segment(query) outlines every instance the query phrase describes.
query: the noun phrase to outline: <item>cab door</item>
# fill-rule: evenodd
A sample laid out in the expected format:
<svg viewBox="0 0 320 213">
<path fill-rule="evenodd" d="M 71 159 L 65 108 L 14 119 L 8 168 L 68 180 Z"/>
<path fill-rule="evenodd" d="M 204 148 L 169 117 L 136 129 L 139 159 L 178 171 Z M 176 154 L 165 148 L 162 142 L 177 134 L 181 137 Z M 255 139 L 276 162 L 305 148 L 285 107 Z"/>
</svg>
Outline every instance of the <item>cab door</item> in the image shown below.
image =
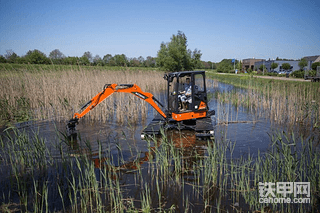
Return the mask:
<svg viewBox="0 0 320 213">
<path fill-rule="evenodd" d="M 206 90 L 205 77 L 204 73 L 193 74 L 193 89 L 192 94 L 193 102 L 192 106 L 194 111 L 204 110 L 207 109 L 207 95 Z"/>
</svg>

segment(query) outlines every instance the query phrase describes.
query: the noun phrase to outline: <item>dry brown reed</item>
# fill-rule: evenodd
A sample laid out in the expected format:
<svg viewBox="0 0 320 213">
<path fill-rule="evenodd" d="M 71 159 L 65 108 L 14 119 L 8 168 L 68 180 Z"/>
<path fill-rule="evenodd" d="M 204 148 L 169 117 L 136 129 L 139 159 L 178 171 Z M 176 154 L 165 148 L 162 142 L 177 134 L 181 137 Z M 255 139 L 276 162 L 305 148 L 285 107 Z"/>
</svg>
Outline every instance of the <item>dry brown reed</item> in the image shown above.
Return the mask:
<svg viewBox="0 0 320 213">
<path fill-rule="evenodd" d="M 105 84 L 117 83 L 120 84 L 137 84 L 142 90 L 153 94 L 165 88 L 165 82 L 162 78 L 164 73 L 157 71 L 133 71 L 85 70 L 80 68 L 79 70 L 68 69 L 56 71 L 54 70 L 45 70 L 33 72 L 31 71 L 2 71 L 0 78 L 0 99 L 4 99 L 8 100 L 8 106 L 17 107 L 16 99 L 22 97 L 28 99 L 34 119 L 53 119 L 57 121 L 64 121 L 71 118 L 76 111 L 102 90 Z M 97 107 L 86 115 L 83 119 L 94 121 L 104 121 L 115 119 L 121 123 L 129 121 L 134 123 L 141 119 L 146 118 L 148 104 L 142 100 L 130 94 L 114 93 Z"/>
</svg>

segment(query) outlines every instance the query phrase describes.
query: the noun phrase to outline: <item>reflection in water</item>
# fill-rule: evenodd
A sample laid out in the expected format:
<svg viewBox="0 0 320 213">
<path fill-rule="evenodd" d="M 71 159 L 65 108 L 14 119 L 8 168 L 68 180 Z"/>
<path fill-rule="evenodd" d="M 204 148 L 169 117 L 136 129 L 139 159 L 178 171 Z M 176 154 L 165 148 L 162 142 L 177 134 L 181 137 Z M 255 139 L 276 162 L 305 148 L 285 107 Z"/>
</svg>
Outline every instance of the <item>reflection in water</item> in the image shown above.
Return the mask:
<svg viewBox="0 0 320 213">
<path fill-rule="evenodd" d="M 191 156 L 203 156 L 205 153 L 206 147 L 208 143 L 212 143 L 215 141 L 201 141 L 197 139 L 193 131 L 183 131 L 183 132 L 176 130 L 169 130 L 164 133 L 165 135 L 158 136 L 155 140 L 157 142 L 153 143 L 159 148 L 164 138 L 166 138 L 166 141 L 172 144 L 175 148 L 179 149 L 183 149 L 183 153 L 185 158 L 191 158 Z M 110 162 L 110 159 L 117 159 L 117 162 L 119 156 L 105 157 L 105 155 L 109 155 L 105 152 L 101 153 L 92 152 L 87 146 L 81 146 L 81 141 L 74 137 L 75 140 L 66 141 L 66 143 L 73 152 L 70 156 L 81 156 L 85 155 L 91 159 L 95 166 L 95 168 L 108 168 L 107 162 Z M 154 157 L 156 147 L 152 146 L 147 148 L 150 150 L 139 153 L 143 156 L 132 160 L 125 159 L 125 162 L 115 167 L 113 165 L 113 169 L 117 168 L 118 169 L 137 170 L 137 165 L 141 165 L 149 160 L 152 155 Z"/>
</svg>

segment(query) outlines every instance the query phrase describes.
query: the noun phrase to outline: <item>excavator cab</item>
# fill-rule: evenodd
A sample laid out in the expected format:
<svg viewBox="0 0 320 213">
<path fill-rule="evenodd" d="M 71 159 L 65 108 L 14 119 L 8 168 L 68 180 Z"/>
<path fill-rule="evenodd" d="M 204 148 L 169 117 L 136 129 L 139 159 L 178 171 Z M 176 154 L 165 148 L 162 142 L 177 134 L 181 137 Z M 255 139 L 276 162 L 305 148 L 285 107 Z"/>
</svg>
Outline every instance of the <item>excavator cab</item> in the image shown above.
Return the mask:
<svg viewBox="0 0 320 213">
<path fill-rule="evenodd" d="M 205 71 L 183 71 L 181 72 L 176 72 L 165 74 L 163 79 L 167 80 L 167 104 L 166 119 L 162 118 L 160 115 L 156 116 L 142 132 L 141 136 L 143 139 L 147 135 L 156 135 L 160 134 L 160 128 L 167 129 L 190 130 L 195 131 L 196 139 L 202 139 L 207 138 L 212 139 L 214 136 L 215 119 L 211 119 L 211 116 L 216 115 L 214 110 L 209 111 L 207 96 L 205 75 Z"/>
<path fill-rule="evenodd" d="M 168 111 L 171 115 L 173 113 L 178 114 L 190 112 L 208 111 L 207 104 L 207 97 L 205 79 L 205 71 L 186 71 L 184 72 L 177 72 L 166 74 L 164 78 L 168 81 L 168 95 L 167 93 L 168 99 Z"/>
</svg>

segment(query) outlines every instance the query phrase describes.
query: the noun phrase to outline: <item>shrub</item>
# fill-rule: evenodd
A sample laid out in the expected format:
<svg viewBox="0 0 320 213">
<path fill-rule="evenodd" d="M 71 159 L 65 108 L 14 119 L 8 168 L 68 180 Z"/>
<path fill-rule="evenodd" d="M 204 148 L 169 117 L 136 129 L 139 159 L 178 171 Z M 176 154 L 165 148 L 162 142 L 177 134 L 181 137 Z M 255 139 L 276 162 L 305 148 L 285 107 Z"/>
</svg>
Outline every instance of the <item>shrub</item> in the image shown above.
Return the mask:
<svg viewBox="0 0 320 213">
<path fill-rule="evenodd" d="M 267 75 L 270 76 L 277 76 L 279 74 L 271 72 L 267 72 Z"/>
<path fill-rule="evenodd" d="M 308 75 L 314 77 L 316 76 L 317 71 L 315 70 L 310 70 Z"/>
<path fill-rule="evenodd" d="M 291 66 L 289 63 L 284 63 L 283 62 L 282 67 L 284 70 L 289 70 Z"/>
<path fill-rule="evenodd" d="M 320 66 L 320 62 L 316 62 L 312 64 L 312 70 L 316 70 L 318 65 L 319 66 Z"/>
<path fill-rule="evenodd" d="M 304 71 L 302 70 L 297 70 L 293 72 L 292 71 L 291 76 L 298 78 L 304 78 Z"/>
</svg>

